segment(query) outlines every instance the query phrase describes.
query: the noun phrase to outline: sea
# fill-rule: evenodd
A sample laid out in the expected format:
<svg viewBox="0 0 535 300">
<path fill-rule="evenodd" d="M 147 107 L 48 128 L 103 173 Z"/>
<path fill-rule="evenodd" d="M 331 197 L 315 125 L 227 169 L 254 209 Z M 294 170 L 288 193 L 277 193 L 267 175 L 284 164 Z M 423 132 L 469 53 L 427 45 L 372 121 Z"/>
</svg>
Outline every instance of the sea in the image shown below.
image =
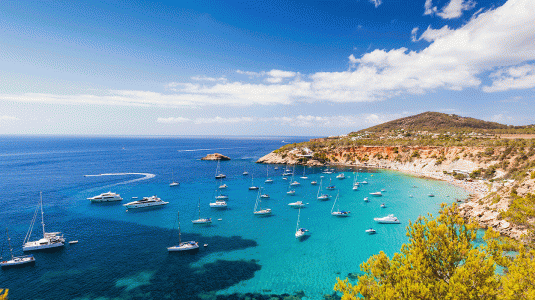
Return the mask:
<svg viewBox="0 0 535 300">
<path fill-rule="evenodd" d="M 420 216 L 437 213 L 441 203 L 449 203 L 468 196 L 467 192 L 445 182 L 423 179 L 392 171 L 335 167 L 333 174 L 323 174 L 325 168 L 296 166 L 293 180 L 300 182 L 293 197 L 287 194 L 291 177 L 284 180 L 282 174 L 286 166 L 257 164 L 258 158 L 288 143 L 307 141 L 308 137 L 102 137 L 0 136 L 0 214 L 2 257 L 10 257 L 5 230 L 8 230 L 15 255 L 22 255 L 22 244 L 42 195 L 46 232 L 63 232 L 66 241 L 79 241 L 54 251 L 34 252 L 35 266 L 0 270 L 0 289 L 9 289 L 9 299 L 235 299 L 280 297 L 294 295 L 302 299 L 320 299 L 332 294 L 336 278 L 348 278 L 354 284 L 361 263 L 381 250 L 392 256 L 407 241 L 406 226 Z M 126 210 L 123 204 L 155 194 L 169 204 L 157 209 Z M 180 225 L 182 241 L 196 240 L 201 247 L 192 253 L 168 253 L 167 248 L 179 243 L 178 220 Z M 119 193 L 124 201 L 110 203 L 91 203 L 87 198 L 109 191 Z M 257 206 L 273 210 L 270 216 L 253 215 L 259 192 L 247 188 L 258 185 L 271 198 L 262 200 Z M 220 172 L 228 176 L 222 180 L 215 180 L 217 161 L 201 161 L 205 155 L 218 152 L 232 159 L 220 162 Z M 221 193 L 229 197 L 227 209 L 219 210 L 208 206 Z M 378 224 L 372 219 L 394 214 L 402 224 Z M 31 241 L 43 236 L 39 216 L 33 228 Z M 294 237 L 299 216 L 299 227 L 308 229 L 308 235 L 299 241 Z M 190 222 L 200 216 L 213 218 L 211 225 L 195 225 Z M 320 181 L 323 191 L 333 196 L 327 201 L 317 201 Z M 342 218 L 331 215 L 332 209 L 350 211 L 350 217 Z M 301 209 L 291 208 L 288 203 L 300 200 L 307 205 Z M 362 183 L 356 192 L 352 189 L 355 178 Z M 373 197 L 369 193 L 384 190 L 382 197 Z M 377 233 L 370 236 L 364 231 L 373 227 Z M 336 190 L 325 190 L 326 185 L 336 185 Z M 168 186 L 174 180 L 181 184 L 177 187 Z M 218 187 L 224 183 L 228 189 L 219 191 Z M 347 177 L 342 180 L 335 177 L 342 173 Z M 264 183 L 269 176 L 274 183 Z"/>
</svg>

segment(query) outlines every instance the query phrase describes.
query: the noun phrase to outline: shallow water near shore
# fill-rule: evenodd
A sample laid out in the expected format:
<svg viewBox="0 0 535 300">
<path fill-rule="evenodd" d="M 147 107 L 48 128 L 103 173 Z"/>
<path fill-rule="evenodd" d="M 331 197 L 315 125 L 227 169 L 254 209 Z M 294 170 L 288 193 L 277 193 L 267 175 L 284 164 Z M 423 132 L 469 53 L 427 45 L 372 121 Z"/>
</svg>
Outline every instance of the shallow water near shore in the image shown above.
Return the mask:
<svg viewBox="0 0 535 300">
<path fill-rule="evenodd" d="M 295 179 L 301 183 L 294 196 L 287 196 L 289 180 L 282 180 L 283 166 L 268 166 L 272 184 L 265 184 L 267 166 L 254 163 L 258 158 L 283 145 L 280 141 L 300 142 L 307 138 L 110 138 L 4 137 L 0 149 L 0 167 L 2 198 L 0 205 L 0 220 L 10 231 L 15 252 L 20 254 L 22 241 L 29 225 L 41 190 L 43 194 L 46 227 L 48 231 L 62 231 L 68 240 L 78 240 L 79 244 L 67 245 L 59 251 L 49 253 L 35 252 L 36 266 L 27 268 L 3 270 L 0 274 L 0 288 L 9 288 L 11 299 L 185 299 L 237 293 L 292 294 L 302 290 L 309 299 L 319 299 L 330 293 L 337 277 L 345 278 L 350 273 L 359 273 L 359 265 L 370 256 L 382 250 L 391 256 L 407 240 L 405 227 L 419 216 L 437 212 L 440 203 L 468 197 L 464 190 L 441 181 L 422 179 L 396 172 L 367 170 L 358 173 L 358 181 L 369 181 L 357 191 L 352 190 L 354 172 L 346 167 L 337 169 L 335 174 L 321 174 L 322 168 L 304 168 L 297 165 Z M 221 171 L 226 174 L 228 210 L 210 209 L 220 182 L 214 179 L 217 162 L 200 160 L 204 155 L 215 152 L 229 156 L 233 160 L 221 162 Z M 133 198 L 155 195 L 170 203 L 163 208 L 136 212 L 126 212 L 122 205 Z M 201 246 L 198 252 L 190 254 L 168 254 L 166 247 L 178 243 L 176 218 L 179 210 L 183 240 L 195 239 Z M 257 193 L 247 189 L 252 184 L 262 186 L 270 198 L 262 201 L 262 207 L 272 209 L 272 216 L 265 217 L 252 215 Z M 90 203 L 86 198 L 108 191 L 119 192 L 124 199 L 121 203 L 102 204 Z M 299 200 L 308 204 L 301 211 L 301 226 L 309 230 L 308 237 L 299 242 L 294 236 L 299 211 L 286 205 Z M 312 180 L 320 181 L 322 175 L 324 187 L 331 181 L 336 187 L 330 200 L 322 202 L 315 199 L 319 188 L 310 184 Z M 211 226 L 193 225 L 190 221 L 198 217 L 197 205 L 200 198 L 201 216 L 213 218 Z M 373 218 L 394 214 L 402 221 L 399 225 L 374 223 Z M 335 209 L 352 211 L 349 218 L 339 218 L 329 215 L 338 192 L 339 196 Z M 382 197 L 372 197 L 369 193 L 385 189 Z M 377 235 L 366 235 L 365 230 L 371 227 L 377 230 Z M 172 177 L 181 183 L 179 187 L 169 187 Z M 339 180 L 334 177 L 343 171 L 347 179 Z M 34 235 L 38 237 L 40 230 L 36 225 Z M 121 175 L 86 176 L 117 173 Z M 300 179 L 304 171 L 309 179 Z"/>
</svg>

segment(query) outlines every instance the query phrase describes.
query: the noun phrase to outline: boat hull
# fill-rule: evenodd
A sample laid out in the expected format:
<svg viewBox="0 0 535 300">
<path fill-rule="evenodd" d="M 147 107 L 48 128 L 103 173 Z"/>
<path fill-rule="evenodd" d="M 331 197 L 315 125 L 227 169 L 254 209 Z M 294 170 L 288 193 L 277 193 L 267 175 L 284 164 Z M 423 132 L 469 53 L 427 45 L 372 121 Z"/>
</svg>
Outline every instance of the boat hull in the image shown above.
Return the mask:
<svg viewBox="0 0 535 300">
<path fill-rule="evenodd" d="M 148 208 L 161 207 L 169 203 L 170 202 L 164 202 L 166 203 L 150 204 L 146 203 L 140 204 L 136 204 L 126 205 L 124 206 L 128 209 L 133 209 Z"/>
<path fill-rule="evenodd" d="M 13 259 L 5 261 L 0 262 L 1 269 L 2 268 L 6 268 L 22 266 L 28 265 L 35 264 L 35 258 L 31 255 L 27 255 L 29 256 L 18 257 L 14 257 Z"/>
<path fill-rule="evenodd" d="M 180 246 L 172 246 L 167 248 L 168 252 L 180 252 L 191 251 L 199 249 L 199 247 L 197 243 L 196 245 Z"/>
<path fill-rule="evenodd" d="M 36 251 L 50 249 L 62 247 L 64 246 L 64 242 L 59 242 L 44 244 L 39 244 L 36 242 L 29 242 L 24 245 L 23 246 L 23 251 Z"/>
</svg>

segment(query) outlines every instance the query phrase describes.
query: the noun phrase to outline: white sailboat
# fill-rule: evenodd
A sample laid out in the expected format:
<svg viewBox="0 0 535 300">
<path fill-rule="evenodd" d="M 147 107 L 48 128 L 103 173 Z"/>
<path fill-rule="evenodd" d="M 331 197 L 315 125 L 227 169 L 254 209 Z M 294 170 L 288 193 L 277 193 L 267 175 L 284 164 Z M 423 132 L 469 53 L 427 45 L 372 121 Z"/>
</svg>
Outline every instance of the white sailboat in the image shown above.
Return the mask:
<svg viewBox="0 0 535 300">
<path fill-rule="evenodd" d="M 33 227 L 37 217 L 39 206 L 36 210 L 29 229 L 24 240 L 23 245 L 23 251 L 30 251 L 47 249 L 52 248 L 63 247 L 65 240 L 60 232 L 51 232 L 49 233 L 45 231 L 44 214 L 43 210 L 43 206 L 42 193 L 40 193 L 40 206 L 42 221 L 41 221 L 43 233 L 43 238 L 36 241 L 30 241 L 31 236 L 33 229 Z"/>
<path fill-rule="evenodd" d="M 175 187 L 180 185 L 180 183 L 175 181 L 174 178 L 174 171 L 172 171 L 172 182 L 168 185 L 171 187 Z"/>
<path fill-rule="evenodd" d="M 309 178 L 306 176 L 306 167 L 303 167 L 303 176 L 299 177 L 302 179 L 306 179 L 305 180 Z"/>
<path fill-rule="evenodd" d="M 332 185 L 332 178 L 328 178 L 330 179 L 329 184 L 330 185 L 325 188 L 329 190 L 334 190 L 336 188 L 335 185 Z"/>
<path fill-rule="evenodd" d="M 300 222 L 300 206 L 299 208 L 298 218 L 297 222 L 295 235 L 296 239 L 299 239 L 305 236 L 308 231 L 308 230 L 304 228 L 300 228 L 299 226 Z"/>
<path fill-rule="evenodd" d="M 229 197 L 226 195 L 222 194 L 221 190 L 216 190 L 217 195 L 218 194 L 215 198 L 217 200 L 228 200 Z"/>
<path fill-rule="evenodd" d="M 294 208 L 298 208 L 305 207 L 305 204 L 301 201 L 295 201 L 297 202 L 290 203 L 287 205 Z"/>
<path fill-rule="evenodd" d="M 273 178 L 272 180 L 269 176 L 269 165 L 265 166 L 267 167 L 266 170 L 266 176 L 267 180 L 266 178 L 265 183 L 273 183 Z"/>
<path fill-rule="evenodd" d="M 322 180 L 321 178 L 320 183 L 317 194 L 317 199 L 320 200 L 324 201 L 329 199 L 331 197 L 327 194 L 323 194 L 322 191 Z"/>
<path fill-rule="evenodd" d="M 251 175 L 251 187 L 250 185 L 249 190 L 257 190 L 260 188 L 256 186 L 254 184 L 254 177 L 255 176 Z"/>
<path fill-rule="evenodd" d="M 355 191 L 357 191 L 359 186 L 359 184 L 357 180 L 358 178 L 358 173 L 355 173 L 354 171 L 353 176 L 354 174 L 353 187 L 352 189 Z"/>
<path fill-rule="evenodd" d="M 179 211 L 177 214 L 178 222 L 179 240 L 179 244 L 174 246 L 168 247 L 167 248 L 168 252 L 191 251 L 199 248 L 198 244 L 199 243 L 195 241 L 181 242 L 181 232 L 179 216 Z"/>
<path fill-rule="evenodd" d="M 331 210 L 331 215 L 341 217 L 348 217 L 350 213 L 350 211 L 340 211 L 339 207 L 338 205 L 337 211 L 334 211 L 334 208 L 336 204 L 339 197 L 339 191 L 336 197 Z"/>
<path fill-rule="evenodd" d="M 260 190 L 259 189 L 257 196 L 254 209 L 253 211 L 254 215 L 266 215 L 271 214 L 272 210 L 268 208 L 262 209 L 261 204 Z"/>
<path fill-rule="evenodd" d="M 222 173 L 221 174 L 220 167 L 220 159 L 218 159 L 217 162 L 216 172 L 215 175 L 215 179 L 221 179 L 226 178 L 226 175 Z"/>
<path fill-rule="evenodd" d="M 212 222 L 211 218 L 201 218 L 200 207 L 200 199 L 199 197 L 198 208 L 198 219 L 192 221 L 193 224 L 208 224 L 212 223 Z"/>
<path fill-rule="evenodd" d="M 18 266 L 26 264 L 30 264 L 35 263 L 35 259 L 33 255 L 19 256 L 14 256 L 13 254 L 13 250 L 10 241 L 10 239 L 7 228 L 6 230 L 6 234 L 8 242 L 9 250 L 10 248 L 11 259 L 9 260 L 3 260 L 0 256 L 0 267 L 5 268 L 13 266 Z"/>
</svg>

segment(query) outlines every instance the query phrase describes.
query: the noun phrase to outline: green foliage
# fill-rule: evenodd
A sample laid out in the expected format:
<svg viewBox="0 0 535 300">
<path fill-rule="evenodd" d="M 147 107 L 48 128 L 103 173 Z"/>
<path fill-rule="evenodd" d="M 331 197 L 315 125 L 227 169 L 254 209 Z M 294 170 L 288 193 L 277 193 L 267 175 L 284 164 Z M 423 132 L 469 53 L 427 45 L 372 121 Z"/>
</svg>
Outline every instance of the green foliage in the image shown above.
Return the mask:
<svg viewBox="0 0 535 300">
<path fill-rule="evenodd" d="M 512 200 L 508 210 L 502 213 L 503 217 L 507 220 L 516 224 L 528 226 L 531 230 L 535 229 L 532 223 L 528 222 L 528 218 L 532 218 L 535 217 L 535 195 L 531 194 L 526 195 L 525 197 L 521 197 L 516 194 L 516 190 L 511 193 Z"/>
<path fill-rule="evenodd" d="M 475 170 L 469 174 L 470 178 L 475 179 L 481 176 L 482 170 L 480 169 L 476 169 L 478 170 Z"/>
<path fill-rule="evenodd" d="M 531 171 L 530 179 L 535 179 L 535 171 L 533 171 L 532 173 Z"/>
<path fill-rule="evenodd" d="M 400 252 L 390 258 L 382 251 L 361 264 L 361 269 L 364 274 L 359 276 L 357 284 L 351 284 L 347 278 L 343 280 L 338 279 L 333 289 L 343 293 L 342 300 L 362 298 L 367 299 L 513 299 L 535 299 L 535 251 L 526 249 L 501 237 L 492 229 L 487 230 L 484 238 L 485 244 L 475 248 L 473 244 L 476 239 L 477 226 L 466 222 L 457 214 L 456 205 L 448 206 L 442 205 L 439 216 L 433 219 L 430 214 L 428 218 L 420 217 L 415 223 L 409 223 L 408 230 L 409 243 L 403 245 Z M 509 249 L 519 249 L 519 254 L 514 258 L 504 255 L 504 251 Z M 497 273 L 495 268 L 499 265 L 505 268 L 504 274 Z"/>
</svg>

